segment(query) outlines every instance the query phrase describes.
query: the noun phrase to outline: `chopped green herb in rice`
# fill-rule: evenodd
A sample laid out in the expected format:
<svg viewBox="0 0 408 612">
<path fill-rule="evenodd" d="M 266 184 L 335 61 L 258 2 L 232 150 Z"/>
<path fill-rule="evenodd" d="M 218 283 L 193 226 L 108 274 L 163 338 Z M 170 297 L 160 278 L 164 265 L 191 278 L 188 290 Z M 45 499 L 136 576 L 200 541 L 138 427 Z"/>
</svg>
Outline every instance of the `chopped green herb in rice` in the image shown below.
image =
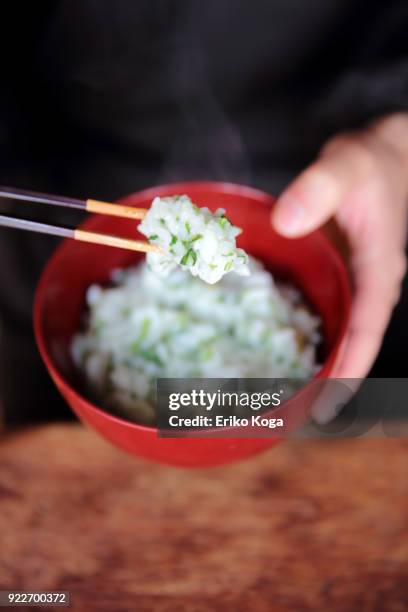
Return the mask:
<svg viewBox="0 0 408 612">
<path fill-rule="evenodd" d="M 234 226 L 226 216 L 224 209 L 218 209 L 214 214 L 206 207 L 200 208 L 193 203 L 187 195 L 179 195 L 170 197 L 154 199 L 148 212 L 137 229 L 156 245 L 162 247 L 164 253 L 147 253 L 147 261 L 151 269 L 156 273 L 166 276 L 177 266 L 188 269 L 193 276 L 197 276 L 208 283 L 213 284 L 219 281 L 225 273 L 232 272 L 244 276 L 249 274 L 248 257 L 244 251 L 236 246 L 236 238 L 241 232 L 240 228 Z M 229 259 L 227 266 L 220 260 L 226 252 Z"/>
<path fill-rule="evenodd" d="M 166 278 L 153 273 L 145 263 L 126 270 L 116 270 L 112 275 L 113 285 L 105 288 L 93 284 L 87 291 L 89 314 L 86 330 L 74 337 L 71 349 L 74 361 L 83 372 L 93 394 L 98 396 L 104 406 L 109 407 L 137 422 L 153 422 L 156 384 L 158 378 L 185 378 L 192 376 L 199 378 L 298 378 L 303 381 L 313 376 L 317 368 L 316 349 L 319 339 L 319 321 L 305 306 L 298 291 L 278 284 L 259 262 L 250 259 L 251 276 L 226 275 L 218 284 L 210 286 L 195 278 L 186 270 L 176 269 Z M 194 265 L 194 249 L 184 254 L 187 265 Z M 220 268 L 230 263 L 222 258 Z"/>
</svg>

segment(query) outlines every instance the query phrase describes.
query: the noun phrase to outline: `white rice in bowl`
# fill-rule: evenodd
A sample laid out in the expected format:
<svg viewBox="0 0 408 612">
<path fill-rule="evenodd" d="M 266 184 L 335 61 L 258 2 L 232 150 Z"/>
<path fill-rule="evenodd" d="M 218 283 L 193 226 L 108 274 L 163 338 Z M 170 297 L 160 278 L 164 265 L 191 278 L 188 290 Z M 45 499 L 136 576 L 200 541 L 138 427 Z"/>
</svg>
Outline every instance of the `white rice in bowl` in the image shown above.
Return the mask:
<svg viewBox="0 0 408 612">
<path fill-rule="evenodd" d="M 155 399 L 157 378 L 295 378 L 306 382 L 318 369 L 316 351 L 320 339 L 319 330 L 320 321 L 305 305 L 299 292 L 291 286 L 279 285 L 257 260 L 249 258 L 250 276 L 226 275 L 215 285 L 208 285 L 185 270 L 175 269 L 166 277 L 156 275 L 145 263 L 133 268 L 113 271 L 111 286 L 104 288 L 94 284 L 87 291 L 88 318 L 85 330 L 74 337 L 71 348 L 74 362 L 83 373 L 93 397 L 106 407 L 136 422 L 150 424 L 155 422 Z"/>
</svg>

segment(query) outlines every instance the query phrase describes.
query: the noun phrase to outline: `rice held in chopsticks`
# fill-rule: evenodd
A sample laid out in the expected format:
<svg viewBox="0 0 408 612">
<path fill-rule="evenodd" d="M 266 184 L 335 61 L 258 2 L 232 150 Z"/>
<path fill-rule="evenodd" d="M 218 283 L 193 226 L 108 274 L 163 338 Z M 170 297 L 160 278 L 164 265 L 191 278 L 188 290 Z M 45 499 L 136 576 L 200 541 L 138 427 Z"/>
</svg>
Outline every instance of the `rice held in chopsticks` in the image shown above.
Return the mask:
<svg viewBox="0 0 408 612">
<path fill-rule="evenodd" d="M 236 237 L 243 231 L 232 224 L 226 216 L 224 209 L 219 209 L 213 214 L 207 207 L 199 208 L 185 195 L 154 199 L 151 206 L 143 220 L 138 227 L 139 231 L 147 237 L 150 243 L 163 248 L 163 253 L 147 253 L 147 262 L 153 271 L 165 277 L 178 266 L 190 271 L 193 276 L 197 276 L 209 284 L 214 284 L 229 272 L 235 272 L 241 276 L 249 275 L 248 256 L 244 251 L 236 246 Z"/>
</svg>

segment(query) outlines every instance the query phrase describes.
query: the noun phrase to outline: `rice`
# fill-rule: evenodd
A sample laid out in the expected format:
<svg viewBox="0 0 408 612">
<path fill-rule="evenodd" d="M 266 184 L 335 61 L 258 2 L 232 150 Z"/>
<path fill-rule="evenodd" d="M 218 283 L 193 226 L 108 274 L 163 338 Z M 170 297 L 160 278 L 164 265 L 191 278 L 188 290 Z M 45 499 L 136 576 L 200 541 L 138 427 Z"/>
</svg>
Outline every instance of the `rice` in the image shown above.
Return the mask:
<svg viewBox="0 0 408 612">
<path fill-rule="evenodd" d="M 186 270 L 178 268 L 165 278 L 157 275 L 144 263 L 136 267 L 112 273 L 112 286 L 105 288 L 95 285 L 89 288 L 86 297 L 89 313 L 85 331 L 75 336 L 72 345 L 73 360 L 84 374 L 92 394 L 106 406 L 137 422 L 153 423 L 155 419 L 154 407 L 157 378 L 232 378 L 296 378 L 307 381 L 317 371 L 316 348 L 319 341 L 319 319 L 311 314 L 302 301 L 300 293 L 291 287 L 278 285 L 259 262 L 249 257 L 250 276 L 228 275 L 215 285 L 209 285 L 194 277 Z"/>
<path fill-rule="evenodd" d="M 163 248 L 163 253 L 147 253 L 147 262 L 153 271 L 165 277 L 178 265 L 210 284 L 217 283 L 227 272 L 235 272 L 240 275 L 248 275 L 248 257 L 242 249 L 236 247 L 236 237 L 243 231 L 232 224 L 226 216 L 224 209 L 219 209 L 213 214 L 207 207 L 199 208 L 185 195 L 162 198 L 156 197 L 138 229 L 150 242 Z"/>
</svg>

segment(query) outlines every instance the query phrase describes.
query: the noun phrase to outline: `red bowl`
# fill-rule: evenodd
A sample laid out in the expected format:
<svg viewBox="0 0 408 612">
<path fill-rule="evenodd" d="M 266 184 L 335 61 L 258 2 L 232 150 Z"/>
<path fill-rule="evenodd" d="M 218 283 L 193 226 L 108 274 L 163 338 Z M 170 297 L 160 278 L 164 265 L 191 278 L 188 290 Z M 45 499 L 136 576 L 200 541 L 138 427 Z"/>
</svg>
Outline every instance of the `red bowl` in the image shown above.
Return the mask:
<svg viewBox="0 0 408 612">
<path fill-rule="evenodd" d="M 36 339 L 41 355 L 50 374 L 59 390 L 80 419 L 95 429 L 104 437 L 128 452 L 161 462 L 181 466 L 200 467 L 217 465 L 248 457 L 277 443 L 277 438 L 250 438 L 234 437 L 234 427 L 227 431 L 228 438 L 159 438 L 156 428 L 136 424 L 108 413 L 82 396 L 69 348 L 73 334 L 78 330 L 85 303 L 85 291 L 91 283 L 106 283 L 112 268 L 127 266 L 141 259 L 142 255 L 114 248 L 65 240 L 50 259 L 42 275 L 36 292 L 34 308 L 34 323 Z M 211 182 L 190 182 L 155 187 L 126 197 L 120 203 L 148 208 L 153 197 L 187 193 L 198 205 L 208 205 L 212 210 L 223 206 L 233 222 L 244 230 L 239 239 L 239 245 L 277 274 L 291 279 L 302 291 L 322 318 L 325 360 L 317 378 L 329 376 L 344 336 L 350 310 L 350 290 L 348 276 L 342 261 L 335 249 L 320 230 L 298 240 L 284 239 L 271 228 L 270 211 L 275 198 L 258 190 L 237 185 Z M 82 226 L 88 230 L 120 235 L 131 238 L 137 238 L 136 222 L 126 219 L 103 216 L 92 216 Z M 310 382 L 300 392 L 306 395 Z"/>
</svg>

